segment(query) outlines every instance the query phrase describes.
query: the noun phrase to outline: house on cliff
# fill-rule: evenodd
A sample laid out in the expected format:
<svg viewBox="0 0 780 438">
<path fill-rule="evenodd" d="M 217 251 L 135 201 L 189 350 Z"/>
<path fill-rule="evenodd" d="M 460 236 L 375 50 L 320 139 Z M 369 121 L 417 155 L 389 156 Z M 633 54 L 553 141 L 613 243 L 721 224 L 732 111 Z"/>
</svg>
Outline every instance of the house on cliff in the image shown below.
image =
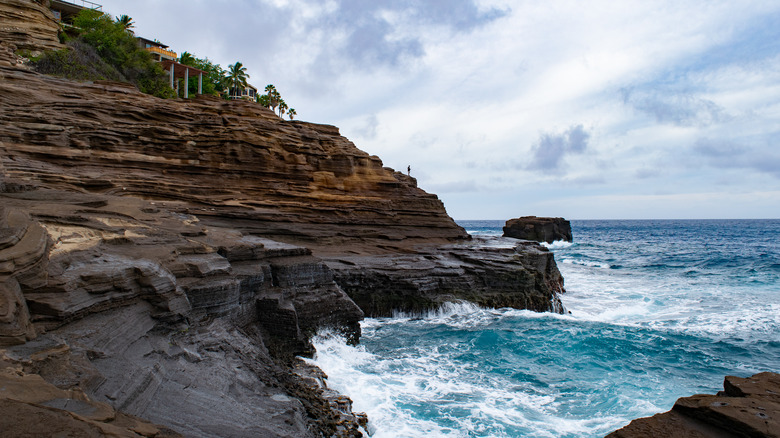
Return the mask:
<svg viewBox="0 0 780 438">
<path fill-rule="evenodd" d="M 63 22 L 70 22 L 81 10 L 85 9 L 102 10 L 102 5 L 85 0 L 73 0 L 69 1 L 54 0 L 50 0 L 50 9 L 58 21 Z"/>
<path fill-rule="evenodd" d="M 168 72 L 170 80 L 170 86 L 179 94 L 179 80 L 183 80 L 183 97 L 188 99 L 189 89 L 189 80 L 191 76 L 197 75 L 198 79 L 198 94 L 202 94 L 203 75 L 205 71 L 179 63 L 177 53 L 168 49 L 170 47 L 156 40 L 152 40 L 141 37 L 136 37 L 140 46 L 150 53 L 154 61 L 160 63 L 163 69 Z"/>
<path fill-rule="evenodd" d="M 254 102 L 258 94 L 258 89 L 251 84 L 247 84 L 247 87 L 242 89 L 238 89 L 237 92 L 231 88 L 229 91 L 229 98 L 235 100 L 240 99 L 249 100 Z"/>
</svg>

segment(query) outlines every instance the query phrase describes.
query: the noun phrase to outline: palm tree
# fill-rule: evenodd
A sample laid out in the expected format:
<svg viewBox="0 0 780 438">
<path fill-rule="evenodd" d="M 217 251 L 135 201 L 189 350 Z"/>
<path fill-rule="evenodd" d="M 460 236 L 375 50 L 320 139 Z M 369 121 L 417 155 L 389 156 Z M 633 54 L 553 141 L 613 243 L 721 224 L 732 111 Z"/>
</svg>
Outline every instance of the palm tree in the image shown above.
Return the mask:
<svg viewBox="0 0 780 438">
<path fill-rule="evenodd" d="M 130 32 L 131 34 L 134 33 L 132 29 L 134 28 L 134 24 L 135 24 L 133 20 L 130 16 L 126 15 L 123 15 L 116 17 L 116 23 L 118 23 L 123 29 L 124 30 Z"/>
<path fill-rule="evenodd" d="M 288 117 L 289 115 L 290 120 L 293 120 L 295 115 L 297 114 L 296 110 L 294 108 L 290 108 L 287 113 Z"/>
<path fill-rule="evenodd" d="M 234 64 L 228 66 L 228 79 L 233 88 L 233 94 L 234 98 L 239 96 L 238 90 L 243 89 L 247 87 L 247 80 L 249 76 L 246 72 L 246 67 L 243 67 L 242 62 L 237 62 Z"/>
<path fill-rule="evenodd" d="M 194 64 L 196 60 L 194 56 L 188 52 L 186 51 L 185 51 L 181 53 L 178 63 L 191 66 L 195 66 Z"/>
<path fill-rule="evenodd" d="M 283 117 L 287 109 L 289 108 L 285 101 L 282 99 L 280 99 L 279 102 L 279 116 L 282 117 Z"/>
</svg>

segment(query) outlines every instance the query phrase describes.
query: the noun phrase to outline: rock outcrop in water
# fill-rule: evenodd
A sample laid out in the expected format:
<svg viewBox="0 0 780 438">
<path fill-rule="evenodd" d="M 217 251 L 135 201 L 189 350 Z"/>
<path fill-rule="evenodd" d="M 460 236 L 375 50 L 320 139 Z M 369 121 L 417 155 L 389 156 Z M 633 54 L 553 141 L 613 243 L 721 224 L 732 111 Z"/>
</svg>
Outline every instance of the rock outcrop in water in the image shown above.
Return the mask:
<svg viewBox="0 0 780 438">
<path fill-rule="evenodd" d="M 503 236 L 532 241 L 552 243 L 559 240 L 570 242 L 573 240 L 571 226 L 569 221 L 562 218 L 551 218 L 531 216 L 527 216 L 508 220 L 503 229 Z"/>
<path fill-rule="evenodd" d="M 678 399 L 670 411 L 650 417 L 633 420 L 629 425 L 608 435 L 608 438 L 637 438 L 641 437 L 676 438 L 742 437 L 765 438 L 773 438 L 780 437 L 780 374 L 765 372 L 746 378 L 727 376 L 724 382 L 724 390 L 715 395 L 696 395 Z"/>
<path fill-rule="evenodd" d="M 38 1 L 0 0 L 2 23 L 0 47 L 0 328 L 1 368 L 25 376 L 38 376 L 61 390 L 85 392 L 79 403 L 57 402 L 46 406 L 62 418 L 82 415 L 67 407 L 82 403 L 105 403 L 124 415 L 136 415 L 189 436 L 356 436 L 359 419 L 350 412 L 347 401 L 325 390 L 317 371 L 293 365 L 292 355 L 309 353 L 308 337 L 317 329 L 330 326 L 356 342 L 363 314 L 387 315 L 396 310 L 421 311 L 462 298 L 485 305 L 561 311 L 556 295 L 564 286 L 551 254 L 539 246 L 522 244 L 515 248 L 488 248 L 471 239 L 447 214 L 437 197 L 418 188 L 414 179 L 383 166 L 379 158 L 362 152 L 331 126 L 281 120 L 269 110 L 248 102 L 231 102 L 203 96 L 188 100 L 164 100 L 145 95 L 125 83 L 78 83 L 37 74 L 22 67 L 16 49 L 43 50 L 55 47 L 57 25 Z"/>
</svg>

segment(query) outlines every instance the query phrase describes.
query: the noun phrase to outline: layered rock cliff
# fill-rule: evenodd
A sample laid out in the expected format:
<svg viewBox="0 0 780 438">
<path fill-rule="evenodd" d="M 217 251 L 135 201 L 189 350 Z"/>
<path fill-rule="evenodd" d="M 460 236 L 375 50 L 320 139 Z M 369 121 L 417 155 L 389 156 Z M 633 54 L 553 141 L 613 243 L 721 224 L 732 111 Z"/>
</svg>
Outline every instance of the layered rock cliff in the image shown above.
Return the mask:
<svg viewBox="0 0 780 438">
<path fill-rule="evenodd" d="M 38 375 L 61 390 L 83 389 L 91 402 L 104 403 L 121 412 L 139 416 L 189 436 L 356 436 L 358 419 L 323 389 L 321 375 L 293 366 L 292 355 L 310 353 L 309 336 L 321 327 L 333 327 L 354 342 L 360 338 L 359 320 L 365 315 L 387 315 L 396 310 L 423 311 L 460 298 L 486 305 L 560 311 L 557 295 L 564 285 L 551 254 L 535 244 L 495 249 L 471 239 L 447 214 L 437 197 L 418 188 L 414 179 L 383 166 L 381 160 L 358 149 L 332 126 L 283 120 L 259 105 L 201 96 L 187 100 L 165 100 L 143 95 L 130 85 L 109 82 L 81 83 L 40 75 L 20 65 L 17 49 L 40 50 L 53 47 L 51 19 L 36 1 L 1 0 L 0 14 L 30 9 L 17 17 L 13 39 L 6 31 L 0 52 L 0 346 L 4 352 L 0 364 L 25 375 Z"/>
<path fill-rule="evenodd" d="M 3 0 L 0 4 L 0 43 L 12 45 L 19 50 L 35 52 L 63 48 L 58 37 L 59 24 L 55 21 L 53 14 L 48 6 L 48 0 Z"/>
</svg>

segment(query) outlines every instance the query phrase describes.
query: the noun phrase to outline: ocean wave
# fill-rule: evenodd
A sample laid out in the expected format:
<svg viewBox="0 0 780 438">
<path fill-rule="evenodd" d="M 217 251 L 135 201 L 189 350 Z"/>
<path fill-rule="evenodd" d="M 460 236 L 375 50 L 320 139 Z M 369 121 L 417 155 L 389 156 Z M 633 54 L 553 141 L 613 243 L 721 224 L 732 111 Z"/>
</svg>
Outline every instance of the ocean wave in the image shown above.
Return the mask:
<svg viewBox="0 0 780 438">
<path fill-rule="evenodd" d="M 572 264 L 581 266 L 601 268 L 604 269 L 613 269 L 613 266 L 608 263 L 596 261 L 566 258 L 562 258 L 560 263 L 568 264 Z"/>
<path fill-rule="evenodd" d="M 470 358 L 464 351 L 480 347 L 459 345 L 455 340 L 444 340 L 435 346 L 430 343 L 410 344 L 389 355 L 371 354 L 362 346 L 348 346 L 343 339 L 331 332 L 323 332 L 314 338 L 316 353 L 308 362 L 318 366 L 327 373 L 329 386 L 353 399 L 353 410 L 367 412 L 369 419 L 368 430 L 373 438 L 406 437 L 426 436 L 440 438 L 465 437 L 496 437 L 535 436 L 546 437 L 599 435 L 605 430 L 605 424 L 616 425 L 626 421 L 625 417 L 597 415 L 586 418 L 577 418 L 567 414 L 568 404 L 557 398 L 555 387 L 540 385 L 547 390 L 540 390 L 508 370 L 508 375 L 490 370 L 501 362 L 491 357 Z"/>
<path fill-rule="evenodd" d="M 559 240 L 551 243 L 543 242 L 541 242 L 541 245 L 551 250 L 556 250 L 569 248 L 575 243 L 561 240 Z"/>
</svg>

